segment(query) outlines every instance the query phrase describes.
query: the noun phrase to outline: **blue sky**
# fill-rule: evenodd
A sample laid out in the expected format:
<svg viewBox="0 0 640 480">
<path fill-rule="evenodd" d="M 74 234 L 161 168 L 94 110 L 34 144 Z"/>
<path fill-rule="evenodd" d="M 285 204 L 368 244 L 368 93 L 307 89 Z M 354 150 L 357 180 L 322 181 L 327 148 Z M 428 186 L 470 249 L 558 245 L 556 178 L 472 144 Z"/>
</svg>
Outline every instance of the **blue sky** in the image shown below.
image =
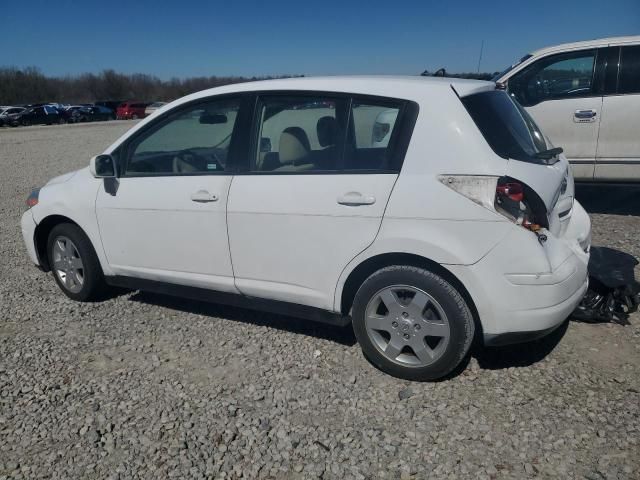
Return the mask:
<svg viewBox="0 0 640 480">
<path fill-rule="evenodd" d="M 481 71 L 501 70 L 530 50 L 559 43 L 607 36 L 640 34 L 640 0 L 597 0 L 423 1 L 332 0 L 264 1 L 168 1 L 74 0 L 22 1 L 5 0 L 1 6 L 3 41 L 0 50 L 0 66 L 36 66 L 49 76 L 101 71 L 110 68 L 127 73 L 139 72 L 153 74 L 164 79 L 202 75 L 347 74 L 412 74 L 444 67 L 451 72 L 476 71 L 481 41 L 485 42 Z"/>
</svg>

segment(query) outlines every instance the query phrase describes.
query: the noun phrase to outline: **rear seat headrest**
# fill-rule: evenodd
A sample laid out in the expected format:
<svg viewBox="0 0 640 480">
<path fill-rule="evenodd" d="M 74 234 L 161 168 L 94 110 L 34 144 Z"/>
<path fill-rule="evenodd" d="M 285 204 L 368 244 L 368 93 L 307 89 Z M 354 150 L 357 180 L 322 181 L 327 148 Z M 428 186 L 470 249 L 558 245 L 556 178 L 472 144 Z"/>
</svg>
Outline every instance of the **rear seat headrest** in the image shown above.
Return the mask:
<svg viewBox="0 0 640 480">
<path fill-rule="evenodd" d="M 321 147 L 325 147 L 332 146 L 336 144 L 338 128 L 337 127 L 337 122 L 335 118 L 330 116 L 324 116 L 319 119 L 317 123 L 317 131 L 318 141 Z"/>
</svg>

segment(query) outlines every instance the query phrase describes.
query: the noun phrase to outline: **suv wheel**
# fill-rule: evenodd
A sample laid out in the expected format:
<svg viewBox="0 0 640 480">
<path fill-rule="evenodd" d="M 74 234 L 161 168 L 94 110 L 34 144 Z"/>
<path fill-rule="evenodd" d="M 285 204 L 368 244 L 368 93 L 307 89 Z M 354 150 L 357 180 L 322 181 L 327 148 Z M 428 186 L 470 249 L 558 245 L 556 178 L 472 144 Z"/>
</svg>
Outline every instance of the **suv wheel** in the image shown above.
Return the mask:
<svg viewBox="0 0 640 480">
<path fill-rule="evenodd" d="M 372 275 L 362 284 L 355 297 L 352 311 L 353 329 L 365 356 L 375 365 L 383 371 L 397 377 L 412 380 L 434 380 L 444 377 L 457 367 L 468 353 L 474 334 L 474 322 L 470 309 L 458 291 L 442 277 L 424 269 L 408 266 L 392 266 L 380 270 Z"/>
<path fill-rule="evenodd" d="M 87 301 L 98 300 L 107 291 L 102 270 L 99 261 L 90 241 L 83 231 L 76 225 L 66 223 L 55 226 L 50 233 L 48 239 L 48 255 L 49 263 L 56 282 L 63 292 L 70 298 L 77 301 Z"/>
</svg>

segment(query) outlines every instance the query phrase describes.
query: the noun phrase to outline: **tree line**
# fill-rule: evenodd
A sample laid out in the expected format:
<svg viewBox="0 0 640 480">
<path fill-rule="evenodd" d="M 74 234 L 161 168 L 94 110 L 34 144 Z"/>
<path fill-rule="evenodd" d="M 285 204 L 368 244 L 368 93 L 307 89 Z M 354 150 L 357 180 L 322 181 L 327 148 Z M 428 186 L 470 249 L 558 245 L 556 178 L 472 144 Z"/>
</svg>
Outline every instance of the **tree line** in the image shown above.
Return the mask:
<svg viewBox="0 0 640 480">
<path fill-rule="evenodd" d="M 92 103 L 96 101 L 120 100 L 136 100 L 144 102 L 161 101 L 169 101 L 197 91 L 228 84 L 279 77 L 209 76 L 164 80 L 152 75 L 138 73 L 134 74 L 125 74 L 109 69 L 97 74 L 91 73 L 61 77 L 47 76 L 35 67 L 20 69 L 13 67 L 0 67 L 0 105 L 16 105 L 48 102 L 55 103 Z M 446 73 L 448 77 L 472 78 L 488 80 L 495 74 L 489 73 L 470 73 L 452 74 Z"/>
<path fill-rule="evenodd" d="M 88 73 L 77 75 L 60 77 L 46 76 L 34 67 L 20 69 L 12 67 L 0 67 L 0 105 L 14 105 L 38 103 L 92 103 L 96 101 L 119 100 L 138 100 L 143 102 L 162 101 L 169 101 L 197 91 L 228 84 L 275 77 L 256 77 L 226 76 L 193 77 L 184 79 L 174 78 L 167 80 L 162 80 L 155 76 L 144 74 L 124 74 L 111 70 L 105 70 L 98 74 Z"/>
</svg>

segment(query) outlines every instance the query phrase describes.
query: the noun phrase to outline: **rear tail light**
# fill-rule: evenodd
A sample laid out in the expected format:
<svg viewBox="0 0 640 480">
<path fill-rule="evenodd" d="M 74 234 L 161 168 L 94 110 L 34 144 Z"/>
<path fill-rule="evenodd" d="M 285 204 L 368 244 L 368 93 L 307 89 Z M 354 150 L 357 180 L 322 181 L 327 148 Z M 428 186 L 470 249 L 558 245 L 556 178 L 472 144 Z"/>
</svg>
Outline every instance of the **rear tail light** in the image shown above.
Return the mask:
<svg viewBox="0 0 640 480">
<path fill-rule="evenodd" d="M 506 197 L 513 201 L 520 202 L 524 200 L 524 190 L 521 184 L 513 182 L 502 184 L 498 184 L 496 188 L 496 194 L 501 198 Z"/>
<path fill-rule="evenodd" d="M 507 218 L 511 221 L 531 231 L 536 232 L 545 226 L 546 222 L 535 213 L 527 196 L 532 191 L 523 184 L 512 179 L 504 177 L 488 176 L 472 176 L 451 175 L 438 178 L 443 184 L 474 202 Z"/>
</svg>

